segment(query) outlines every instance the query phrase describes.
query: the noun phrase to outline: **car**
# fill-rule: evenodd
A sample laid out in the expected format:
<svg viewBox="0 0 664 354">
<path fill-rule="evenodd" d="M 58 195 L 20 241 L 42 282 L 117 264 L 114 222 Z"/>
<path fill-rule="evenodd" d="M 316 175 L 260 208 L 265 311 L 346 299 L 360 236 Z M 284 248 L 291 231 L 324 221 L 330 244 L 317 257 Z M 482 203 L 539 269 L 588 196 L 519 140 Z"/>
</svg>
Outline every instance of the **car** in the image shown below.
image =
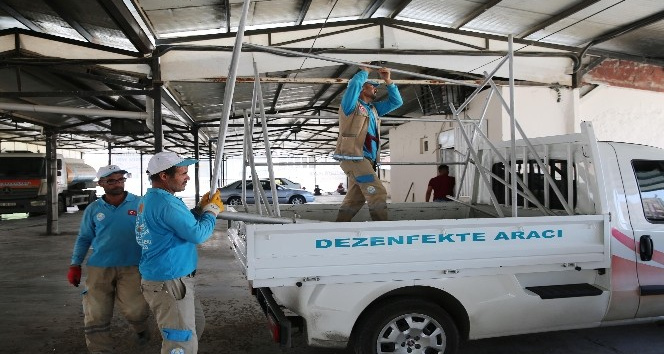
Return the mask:
<svg viewBox="0 0 664 354">
<path fill-rule="evenodd" d="M 301 204 L 313 202 L 315 199 L 312 193 L 305 190 L 288 188 L 282 186 L 277 184 L 276 186 L 279 203 L 297 204 Z M 219 189 L 222 197 L 222 201 L 227 205 L 241 205 L 242 185 L 242 181 L 238 180 Z M 247 179 L 246 184 L 246 200 L 248 204 L 254 204 L 254 199 L 253 182 Z M 261 186 L 265 192 L 267 198 L 270 203 L 272 202 L 272 194 L 269 180 L 260 180 Z"/>
</svg>

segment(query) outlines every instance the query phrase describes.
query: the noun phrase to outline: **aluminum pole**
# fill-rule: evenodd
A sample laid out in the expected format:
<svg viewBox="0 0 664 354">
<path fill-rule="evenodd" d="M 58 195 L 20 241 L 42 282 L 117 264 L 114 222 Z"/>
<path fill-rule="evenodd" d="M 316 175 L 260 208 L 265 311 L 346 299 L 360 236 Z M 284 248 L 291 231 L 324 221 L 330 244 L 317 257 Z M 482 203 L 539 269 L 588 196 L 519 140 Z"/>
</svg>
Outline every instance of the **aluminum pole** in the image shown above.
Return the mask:
<svg viewBox="0 0 664 354">
<path fill-rule="evenodd" d="M 510 103 L 509 112 L 510 117 L 511 151 L 511 186 L 512 216 L 516 218 L 518 210 L 517 186 L 516 165 L 516 127 L 514 103 L 515 102 L 514 95 L 514 61 L 513 40 L 513 36 L 511 33 L 508 37 L 509 77 Z"/>
<path fill-rule="evenodd" d="M 555 181 L 548 171 L 548 164 L 543 163 L 541 158 L 521 127 L 519 123 L 515 119 L 515 126 L 529 150 L 535 158 L 535 161 L 543 172 L 543 175 L 545 179 L 545 182 L 549 184 L 563 206 L 568 215 L 574 215 L 574 212 L 569 205 L 565 199 L 563 195 L 555 183 Z M 508 105 L 504 98 L 497 89 L 497 88 L 492 80 L 490 83 L 496 90 L 497 97 L 501 100 L 502 105 L 507 109 Z M 546 194 L 549 188 L 545 188 L 545 192 Z"/>
<path fill-rule="evenodd" d="M 485 102 L 481 115 L 479 122 L 476 127 L 470 142 L 474 144 L 475 139 L 477 135 L 477 129 L 481 130 L 482 124 L 486 115 L 490 101 L 493 95 L 493 88 L 491 88 Z M 464 162 L 465 165 L 458 187 L 456 196 L 457 200 L 460 196 L 469 165 L 470 151 L 468 150 L 465 155 Z M 468 149 L 474 148 L 473 146 L 469 146 Z M 459 129 L 463 129 L 462 125 Z"/>
<path fill-rule="evenodd" d="M 361 63 L 313 54 L 306 53 L 288 50 L 281 48 L 271 47 L 246 42 L 242 45 L 252 48 L 261 50 L 266 52 L 270 52 L 287 56 L 304 57 L 312 58 L 314 59 L 339 63 L 356 66 L 361 66 L 376 69 L 380 69 L 383 67 L 379 65 L 373 65 L 365 63 Z M 479 85 L 460 80 L 455 80 L 429 75 L 397 69 L 391 69 L 391 73 L 397 73 L 434 80 L 465 86 L 475 87 Z"/>
<path fill-rule="evenodd" d="M 241 16 L 236 37 L 235 44 L 229 70 L 228 80 L 225 87 L 225 92 L 221 119 L 218 134 L 218 139 L 215 160 L 214 172 L 210 187 L 210 195 L 215 192 L 217 181 L 219 177 L 221 164 L 229 121 L 237 73 L 244 34 L 245 26 L 251 0 L 244 0 Z"/>
<path fill-rule="evenodd" d="M 27 104 L 4 103 L 0 103 L 0 109 L 11 111 L 22 111 L 46 113 L 67 114 L 71 115 L 92 116 L 98 116 L 119 118 L 140 119 L 147 119 L 153 112 L 136 112 L 112 110 L 64 107 L 58 106 L 47 106 Z"/>
<path fill-rule="evenodd" d="M 504 214 L 491 187 L 490 181 L 482 169 L 478 167 L 477 171 L 478 170 L 489 194 L 492 202 L 497 213 L 500 217 L 504 217 Z M 466 133 L 464 129 L 460 129 L 461 134 L 469 147 L 471 147 L 469 150 L 473 156 L 476 164 L 481 164 L 479 157 L 473 148 L 470 139 Z M 450 107 L 453 113 L 454 117 L 458 117 L 458 111 L 454 109 L 453 105 L 450 103 Z"/>
<path fill-rule="evenodd" d="M 271 151 L 267 127 L 267 120 L 265 114 L 265 110 L 259 76 L 256 62 L 254 61 L 253 63 L 255 75 L 255 90 L 257 94 L 257 99 L 259 104 L 262 127 L 263 138 L 264 142 L 269 176 L 273 202 L 272 204 L 273 208 L 273 215 L 278 217 L 281 215 L 280 210 L 276 185 L 274 176 L 274 172 Z"/>
</svg>

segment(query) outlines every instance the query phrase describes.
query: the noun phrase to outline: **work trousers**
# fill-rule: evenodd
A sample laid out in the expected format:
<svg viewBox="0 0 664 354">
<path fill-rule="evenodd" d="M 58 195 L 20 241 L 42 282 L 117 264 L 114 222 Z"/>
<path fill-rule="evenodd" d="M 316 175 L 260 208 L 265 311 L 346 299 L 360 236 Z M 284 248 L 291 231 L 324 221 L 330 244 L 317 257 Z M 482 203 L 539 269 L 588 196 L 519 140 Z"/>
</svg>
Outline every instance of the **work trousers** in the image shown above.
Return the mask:
<svg viewBox="0 0 664 354">
<path fill-rule="evenodd" d="M 119 309 L 137 334 L 148 329 L 147 322 L 149 315 L 149 308 L 140 291 L 141 279 L 137 266 L 115 267 L 101 267 L 87 266 L 88 273 L 85 283 L 86 289 L 83 293 L 84 329 L 88 350 L 92 353 L 114 353 L 114 344 L 110 331 L 111 322 L 114 306 L 117 303 Z"/>
<path fill-rule="evenodd" d="M 154 315 L 162 336 L 162 343 L 161 354 L 196 354 L 198 350 L 198 341 L 202 335 L 205 324 L 205 319 L 201 303 L 195 296 L 195 281 L 192 275 L 165 281 L 154 281 L 142 280 L 141 286 L 143 294 Z"/>
<path fill-rule="evenodd" d="M 366 200 L 369 210 L 372 220 L 377 221 L 383 221 L 388 220 L 387 206 L 386 201 L 387 195 L 386 190 L 379 179 L 374 170 L 371 162 L 366 158 L 361 160 L 350 160 L 342 161 L 340 165 L 345 174 L 348 176 L 348 191 L 339 209 L 336 221 L 341 222 L 351 221 L 352 219 L 362 207 Z"/>
</svg>

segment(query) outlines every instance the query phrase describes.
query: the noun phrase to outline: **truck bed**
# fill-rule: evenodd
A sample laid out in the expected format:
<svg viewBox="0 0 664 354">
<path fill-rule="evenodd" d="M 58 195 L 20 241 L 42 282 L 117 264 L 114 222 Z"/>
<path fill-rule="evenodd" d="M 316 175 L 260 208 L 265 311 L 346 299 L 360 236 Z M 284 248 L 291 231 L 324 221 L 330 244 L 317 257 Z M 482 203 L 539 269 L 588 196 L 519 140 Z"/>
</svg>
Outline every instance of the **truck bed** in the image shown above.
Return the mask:
<svg viewBox="0 0 664 354">
<path fill-rule="evenodd" d="M 360 222 L 332 223 L 339 205 L 313 204 L 282 207 L 282 216 L 299 218 L 298 223 L 285 225 L 232 223 L 228 233 L 236 253 L 254 287 L 301 286 L 309 283 L 322 284 L 419 279 L 514 273 L 519 266 L 528 272 L 567 270 L 571 268 L 590 269 L 609 267 L 608 230 L 608 218 L 600 215 L 538 216 L 539 212 L 525 210 L 515 218 L 478 218 L 475 211 L 456 203 L 389 203 L 390 221 L 374 222 L 362 222 L 369 219 L 366 207 L 354 218 Z"/>
</svg>

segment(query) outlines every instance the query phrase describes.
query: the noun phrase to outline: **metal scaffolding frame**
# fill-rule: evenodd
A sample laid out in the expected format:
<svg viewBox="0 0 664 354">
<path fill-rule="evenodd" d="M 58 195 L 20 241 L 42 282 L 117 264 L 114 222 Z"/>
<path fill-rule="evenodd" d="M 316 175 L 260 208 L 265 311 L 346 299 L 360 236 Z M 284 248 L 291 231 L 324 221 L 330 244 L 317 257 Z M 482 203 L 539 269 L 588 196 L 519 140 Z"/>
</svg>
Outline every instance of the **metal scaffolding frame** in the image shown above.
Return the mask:
<svg viewBox="0 0 664 354">
<path fill-rule="evenodd" d="M 483 81 L 479 84 L 465 82 L 400 70 L 392 71 L 413 76 L 476 88 L 459 107 L 450 106 L 454 119 L 435 119 L 427 121 L 455 122 L 459 124 L 461 134 L 468 147 L 464 161 L 463 181 L 470 163 L 475 165 L 475 174 L 479 173 L 482 182 L 486 187 L 498 217 L 505 217 L 503 210 L 491 187 L 491 180 L 494 179 L 505 185 L 511 196 L 511 217 L 518 217 L 518 196 L 522 195 L 524 207 L 529 202 L 533 204 L 545 215 L 556 215 L 539 202 L 524 180 L 518 176 L 516 168 L 517 163 L 516 136 L 517 130 L 527 146 L 526 156 L 530 152 L 541 170 L 549 171 L 548 161 L 542 160 L 520 126 L 515 117 L 514 102 L 514 61 L 513 38 L 510 34 L 508 38 L 508 54 L 500 60 L 492 72 L 486 73 Z M 245 111 L 245 134 L 243 180 L 243 202 L 246 208 L 245 182 L 247 163 L 251 169 L 254 181 L 256 207 L 260 218 L 252 219 L 251 214 L 233 213 L 221 212 L 222 219 L 251 221 L 265 223 L 272 219 L 263 217 L 259 199 L 256 197 L 260 194 L 268 214 L 275 219 L 274 223 L 283 223 L 284 218 L 279 218 L 278 203 L 274 181 L 273 168 L 267 133 L 267 126 L 258 71 L 254 61 L 254 93 L 252 99 L 251 122 Z M 482 158 L 474 145 L 478 134 L 488 142 L 488 138 L 481 131 L 481 125 L 485 118 L 489 102 L 494 93 L 510 116 L 510 146 L 505 157 L 489 142 L 492 151 L 505 166 L 509 166 L 509 172 L 505 169 L 506 179 L 501 178 L 482 165 Z M 227 83 L 222 120 L 220 126 L 214 175 L 211 191 L 215 188 L 214 184 L 217 180 L 219 159 L 222 155 L 237 69 L 237 62 L 242 46 L 284 56 L 305 57 L 350 65 L 367 67 L 380 70 L 380 66 L 363 63 L 359 63 L 313 54 L 291 51 L 286 49 L 241 42 L 246 18 L 246 9 L 244 9 L 237 36 Z M 260 112 L 263 134 L 274 204 L 272 211 L 262 190 L 259 185 L 255 168 L 257 164 L 253 161 L 252 130 L 257 102 L 260 103 Z M 491 91 L 487 98 L 479 120 L 461 120 L 459 115 L 484 87 L 489 87 Z M 509 67 L 509 104 L 505 100 L 493 79 L 494 75 L 506 62 Z M 568 214 L 573 216 L 573 211 L 549 173 L 543 173 L 547 185 L 551 187 Z M 462 125 L 468 122 L 474 123 L 472 138 L 468 136 Z M 476 207 L 458 200 L 458 195 L 453 200 L 464 205 Z M 250 0 L 245 0 L 244 6 L 247 7 Z M 418 120 L 416 119 L 392 119 L 396 120 Z M 419 163 L 400 163 L 404 164 L 421 164 Z M 494 213 L 484 212 L 490 216 Z M 518 185 L 523 191 L 518 191 Z M 567 173 L 571 173 L 569 167 Z"/>
</svg>

